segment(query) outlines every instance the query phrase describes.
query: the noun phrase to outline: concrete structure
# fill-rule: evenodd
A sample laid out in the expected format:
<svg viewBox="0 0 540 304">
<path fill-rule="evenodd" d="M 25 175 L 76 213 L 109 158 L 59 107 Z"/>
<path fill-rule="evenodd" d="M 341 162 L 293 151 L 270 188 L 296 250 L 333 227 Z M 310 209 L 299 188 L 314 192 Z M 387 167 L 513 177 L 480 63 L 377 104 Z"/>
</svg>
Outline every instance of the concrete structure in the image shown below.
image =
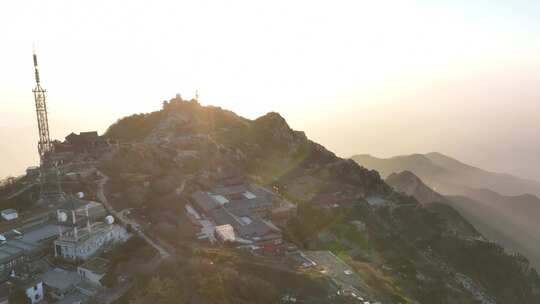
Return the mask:
<svg viewBox="0 0 540 304">
<path fill-rule="evenodd" d="M 44 299 L 43 284 L 41 280 L 34 277 L 23 278 L 15 277 L 10 277 L 9 279 L 0 285 L 0 304 L 8 304 L 10 294 L 16 290 L 22 290 L 30 301 L 30 303 L 35 304 L 40 302 Z"/>
<path fill-rule="evenodd" d="M 55 225 L 41 223 L 25 227 L 21 227 L 7 232 L 3 234 L 4 239 L 0 245 L 0 274 L 7 274 L 11 272 L 16 265 L 23 265 L 42 256 L 48 249 L 51 244 L 59 234 L 59 227 Z"/>
<path fill-rule="evenodd" d="M 111 243 L 125 241 L 128 237 L 127 231 L 122 227 L 109 222 L 93 222 L 94 220 L 107 218 L 104 206 L 100 203 L 87 201 L 74 197 L 70 197 L 57 211 L 57 220 L 61 226 L 60 235 L 54 243 L 54 248 L 55 256 L 70 260 L 86 260 L 90 258 L 103 248 Z"/>
<path fill-rule="evenodd" d="M 0 214 L 4 220 L 10 221 L 18 218 L 18 212 L 14 209 L 5 209 L 0 212 Z"/>
<path fill-rule="evenodd" d="M 32 304 L 41 302 L 44 298 L 44 293 L 43 284 L 42 280 L 35 277 L 24 277 L 26 278 L 18 277 L 10 277 L 9 282 L 19 289 L 23 290 L 28 298 L 30 299 Z"/>
<path fill-rule="evenodd" d="M 73 223 L 74 219 L 74 214 L 77 218 L 74 220 L 84 225 L 86 224 L 84 220 L 82 222 L 81 219 L 85 219 L 88 217 L 89 219 L 94 221 L 103 219 L 107 214 L 105 207 L 100 203 L 81 199 L 74 197 L 68 197 L 65 202 L 60 205 L 56 212 L 57 218 L 61 223 L 61 213 L 64 213 L 66 217 L 64 221 L 66 223 Z"/>
<path fill-rule="evenodd" d="M 192 194 L 192 198 L 193 206 L 201 212 L 206 213 L 213 209 L 215 209 L 225 205 L 230 209 L 249 209 L 250 212 L 261 217 L 267 217 L 273 207 L 274 197 L 272 193 L 267 191 L 262 188 L 252 184 L 243 184 L 234 186 L 214 188 L 209 192 L 198 191 Z"/>
<path fill-rule="evenodd" d="M 60 268 L 53 268 L 40 276 L 44 284 L 46 293 L 55 300 L 54 303 L 59 304 L 77 304 L 86 303 L 102 288 L 82 279 L 78 272 L 68 270 Z"/>
<path fill-rule="evenodd" d="M 269 244 L 278 245 L 282 243 L 281 235 L 281 231 L 271 223 L 249 213 L 239 214 L 235 214 L 223 207 L 212 211 L 209 215 L 217 227 L 227 225 L 232 227 L 234 231 L 234 241 L 237 242 L 247 244 L 256 244 L 260 245 Z M 232 237 L 229 228 L 222 228 L 221 233 L 229 239 Z"/>
<path fill-rule="evenodd" d="M 91 259 L 87 261 L 83 264 L 78 267 L 78 272 L 82 279 L 91 283 L 98 286 L 101 286 L 101 280 L 105 275 L 108 269 L 109 261 L 102 258 L 97 257 Z"/>
<path fill-rule="evenodd" d="M 216 226 L 215 229 L 215 233 L 216 239 L 217 239 L 222 242 L 232 242 L 236 241 L 236 236 L 234 230 L 234 229 L 230 224 L 226 224 L 224 225 Z"/>
<path fill-rule="evenodd" d="M 0 246 L 0 273 L 9 273 L 16 265 L 24 264 L 32 259 L 32 255 L 36 249 L 36 245 L 19 240 L 13 239 L 3 242 Z"/>
<path fill-rule="evenodd" d="M 192 202 L 194 209 L 211 221 L 216 228 L 212 227 L 212 237 L 222 242 L 234 242 L 240 244 L 251 244 L 274 252 L 282 243 L 281 230 L 268 220 L 273 217 L 281 223 L 286 223 L 292 214 L 296 214 L 296 206 L 281 200 L 272 192 L 253 184 L 236 184 L 231 186 L 216 187 L 208 191 L 198 191 L 192 194 Z M 208 236 L 207 232 L 203 226 L 202 233 Z"/>
<path fill-rule="evenodd" d="M 27 297 L 31 299 L 32 304 L 38 303 L 42 301 L 44 297 L 43 286 L 43 284 L 41 280 L 37 280 L 35 281 L 29 282 L 25 287 L 24 289 Z"/>
<path fill-rule="evenodd" d="M 40 276 L 40 277 L 44 284 L 48 294 L 54 299 L 58 300 L 62 299 L 71 292 L 76 289 L 75 287 L 81 280 L 80 276 L 75 272 L 59 268 L 53 268 L 48 271 Z"/>
<path fill-rule="evenodd" d="M 101 222 L 92 224 L 88 222 L 88 226 L 84 228 L 79 228 L 75 227 L 71 230 L 60 235 L 58 239 L 54 243 L 54 248 L 55 256 L 63 258 L 67 260 L 86 260 L 92 257 L 101 250 L 107 246 L 117 242 L 122 242 L 128 239 L 128 234 L 125 228 L 121 226 L 112 224 L 102 223 Z"/>
</svg>

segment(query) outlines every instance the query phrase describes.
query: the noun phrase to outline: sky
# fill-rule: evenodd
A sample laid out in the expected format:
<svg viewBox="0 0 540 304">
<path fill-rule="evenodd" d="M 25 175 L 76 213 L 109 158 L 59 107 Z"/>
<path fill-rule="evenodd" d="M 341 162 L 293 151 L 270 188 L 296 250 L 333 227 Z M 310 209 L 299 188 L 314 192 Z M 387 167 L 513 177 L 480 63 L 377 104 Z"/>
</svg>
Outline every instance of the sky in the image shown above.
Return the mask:
<svg viewBox="0 0 540 304">
<path fill-rule="evenodd" d="M 37 129 L 32 91 L 34 84 L 31 54 L 34 45 L 37 51 L 43 87 L 48 91 L 49 120 L 52 138 L 62 138 L 71 132 L 97 130 L 101 133 L 121 116 L 159 110 L 162 101 L 179 93 L 190 99 L 198 89 L 201 103 L 221 106 L 249 118 L 255 118 L 270 111 L 280 112 L 294 129 L 305 131 L 308 136 L 344 158 L 362 152 L 382 157 L 438 151 L 483 168 L 540 180 L 540 109 L 538 84 L 540 79 L 540 2 L 515 0 L 432 1 L 339 1 L 136 1 L 21 0 L 0 2 L 0 176 L 21 174 L 26 167 L 38 164 Z"/>
</svg>

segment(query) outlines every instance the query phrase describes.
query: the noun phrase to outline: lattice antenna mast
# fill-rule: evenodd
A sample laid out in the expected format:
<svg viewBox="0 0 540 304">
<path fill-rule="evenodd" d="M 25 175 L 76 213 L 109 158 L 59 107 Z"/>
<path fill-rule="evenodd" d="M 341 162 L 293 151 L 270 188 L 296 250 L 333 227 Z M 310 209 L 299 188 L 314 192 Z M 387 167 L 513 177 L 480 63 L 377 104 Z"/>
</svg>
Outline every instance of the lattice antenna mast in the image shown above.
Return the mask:
<svg viewBox="0 0 540 304">
<path fill-rule="evenodd" d="M 50 138 L 49 131 L 48 115 L 47 111 L 46 98 L 46 90 L 41 87 L 40 80 L 37 58 L 35 51 L 34 50 L 33 57 L 35 72 L 36 87 L 33 90 L 35 101 L 36 113 L 37 117 L 39 137 L 38 148 L 39 153 L 40 157 L 40 162 L 42 166 L 46 163 L 46 159 L 49 153 L 52 152 L 53 148 Z"/>
</svg>

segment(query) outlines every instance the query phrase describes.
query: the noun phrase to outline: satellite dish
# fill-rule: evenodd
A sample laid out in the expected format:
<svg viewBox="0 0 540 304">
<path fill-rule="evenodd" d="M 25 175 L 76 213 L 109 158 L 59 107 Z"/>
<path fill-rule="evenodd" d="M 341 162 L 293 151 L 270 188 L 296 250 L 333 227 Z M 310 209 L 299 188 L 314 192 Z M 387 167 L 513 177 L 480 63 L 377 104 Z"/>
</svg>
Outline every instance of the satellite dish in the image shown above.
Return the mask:
<svg viewBox="0 0 540 304">
<path fill-rule="evenodd" d="M 109 215 L 105 217 L 105 220 L 108 225 L 109 223 L 109 225 L 114 223 L 114 217 L 111 215 Z"/>
<path fill-rule="evenodd" d="M 80 199 L 84 198 L 84 192 L 78 192 L 77 195 L 78 198 Z"/>
<path fill-rule="evenodd" d="M 1 242 L 5 242 L 7 240 L 5 236 L 1 235 L 0 236 L 0 240 Z"/>
<path fill-rule="evenodd" d="M 57 216 L 58 221 L 61 222 L 66 222 L 67 220 L 67 214 L 64 212 L 59 212 Z"/>
</svg>

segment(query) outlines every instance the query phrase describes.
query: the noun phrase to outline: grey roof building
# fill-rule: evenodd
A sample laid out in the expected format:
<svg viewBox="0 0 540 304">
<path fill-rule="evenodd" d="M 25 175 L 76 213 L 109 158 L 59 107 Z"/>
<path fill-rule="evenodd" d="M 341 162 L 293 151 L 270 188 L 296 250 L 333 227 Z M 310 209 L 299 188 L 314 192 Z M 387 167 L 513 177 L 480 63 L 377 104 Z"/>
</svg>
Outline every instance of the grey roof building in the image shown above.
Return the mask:
<svg viewBox="0 0 540 304">
<path fill-rule="evenodd" d="M 217 199 L 210 194 L 211 193 L 200 191 L 198 191 L 192 194 L 192 200 L 196 208 L 205 213 L 222 205 L 217 201 Z"/>
<path fill-rule="evenodd" d="M 257 216 L 255 216 L 248 214 L 237 215 L 233 213 L 226 207 L 215 209 L 210 212 L 210 216 L 217 225 L 231 225 L 234 229 L 237 236 L 248 241 L 256 242 L 281 239 L 281 233 L 279 229 L 268 222 L 263 220 Z"/>
<path fill-rule="evenodd" d="M 239 210 L 236 212 L 245 212 L 248 210 L 262 217 L 266 216 L 272 207 L 273 205 L 273 195 L 262 188 L 251 184 L 245 184 L 241 185 L 238 185 L 226 187 L 221 187 L 213 189 L 209 192 L 198 191 L 192 194 L 192 200 L 195 207 L 200 211 L 205 213 L 225 205 L 230 210 Z"/>
<path fill-rule="evenodd" d="M 234 230 L 234 234 L 238 241 L 246 243 L 252 243 L 275 242 L 276 245 L 281 242 L 281 233 L 279 229 L 271 223 L 263 219 L 269 216 L 271 211 L 274 206 L 274 194 L 261 187 L 251 184 L 241 184 L 214 188 L 208 192 L 198 191 L 192 194 L 192 200 L 193 206 L 213 221 L 216 226 L 223 226 L 230 225 Z"/>
<path fill-rule="evenodd" d="M 0 274 L 4 274 L 9 273 L 16 265 L 23 264 L 43 253 L 51 242 L 55 240 L 59 234 L 59 230 L 57 225 L 45 224 L 38 224 L 27 227 L 20 228 L 8 232 L 3 235 L 5 239 L 0 245 Z"/>
<path fill-rule="evenodd" d="M 77 272 L 67 270 L 59 268 L 53 268 L 48 271 L 40 276 L 49 294 L 54 298 L 58 300 L 61 299 L 73 290 L 77 284 L 81 282 L 81 278 Z"/>
</svg>

